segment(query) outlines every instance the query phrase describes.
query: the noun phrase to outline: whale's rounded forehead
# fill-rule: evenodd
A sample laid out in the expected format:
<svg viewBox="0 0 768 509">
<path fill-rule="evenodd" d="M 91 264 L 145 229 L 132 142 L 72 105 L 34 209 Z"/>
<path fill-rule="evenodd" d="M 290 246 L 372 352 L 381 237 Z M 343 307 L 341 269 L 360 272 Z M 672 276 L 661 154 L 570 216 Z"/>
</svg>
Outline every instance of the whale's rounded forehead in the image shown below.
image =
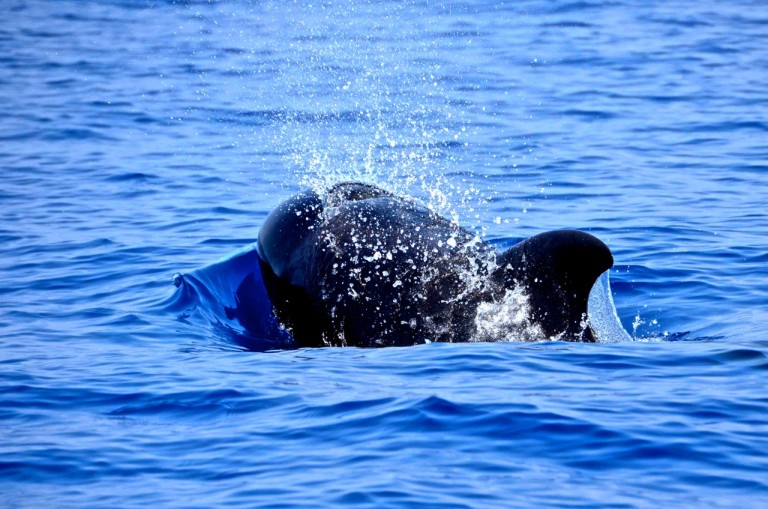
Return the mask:
<svg viewBox="0 0 768 509">
<path fill-rule="evenodd" d="M 304 253 L 296 248 L 310 241 L 323 210 L 321 198 L 314 191 L 305 191 L 282 203 L 270 213 L 259 231 L 257 248 L 260 258 L 270 265 L 277 275 L 292 270 L 293 264 L 298 262 Z"/>
</svg>

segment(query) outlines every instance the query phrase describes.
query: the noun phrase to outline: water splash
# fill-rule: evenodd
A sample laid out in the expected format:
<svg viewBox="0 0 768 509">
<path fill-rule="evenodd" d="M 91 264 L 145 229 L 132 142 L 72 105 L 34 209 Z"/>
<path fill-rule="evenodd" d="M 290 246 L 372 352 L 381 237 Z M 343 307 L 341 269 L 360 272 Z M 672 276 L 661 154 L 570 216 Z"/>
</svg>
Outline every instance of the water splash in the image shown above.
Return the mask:
<svg viewBox="0 0 768 509">
<path fill-rule="evenodd" d="M 474 132 L 468 113 L 472 105 L 452 99 L 444 84 L 453 78 L 439 55 L 445 55 L 445 46 L 460 42 L 433 37 L 442 27 L 432 26 L 437 20 L 413 19 L 407 4 L 387 4 L 386 9 L 374 2 L 342 2 L 313 6 L 294 4 L 287 6 L 282 18 L 294 36 L 284 55 L 274 86 L 282 89 L 291 108 L 275 119 L 274 142 L 301 186 L 310 188 L 321 194 L 339 182 L 356 181 L 376 185 L 396 194 L 414 196 L 433 211 L 471 228 L 479 225 L 480 217 L 476 211 L 494 193 L 479 188 L 473 179 L 447 178 L 461 166 Z M 397 35 L 392 35 L 391 26 L 398 26 Z"/>
<path fill-rule="evenodd" d="M 508 341 L 521 341 L 525 342 L 540 341 L 546 337 L 540 326 L 532 322 L 530 318 L 528 296 L 523 287 L 519 286 L 507 291 L 499 302 L 484 302 L 479 305 L 475 319 L 476 334 L 473 340 L 482 342 L 503 340 Z"/>
</svg>

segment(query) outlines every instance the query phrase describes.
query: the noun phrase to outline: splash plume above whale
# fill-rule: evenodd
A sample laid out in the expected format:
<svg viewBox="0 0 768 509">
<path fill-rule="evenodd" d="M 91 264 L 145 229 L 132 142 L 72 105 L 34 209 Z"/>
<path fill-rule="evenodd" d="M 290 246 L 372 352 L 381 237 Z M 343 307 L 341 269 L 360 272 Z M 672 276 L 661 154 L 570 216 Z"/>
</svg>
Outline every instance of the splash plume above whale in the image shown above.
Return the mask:
<svg viewBox="0 0 768 509">
<path fill-rule="evenodd" d="M 609 247 L 592 235 L 569 229 L 538 234 L 500 253 L 472 233 L 410 200 L 370 185 L 355 183 L 336 184 L 321 196 L 313 191 L 302 192 L 278 206 L 267 218 L 259 233 L 257 251 L 265 288 L 276 317 L 298 343 L 304 346 L 348 345 L 353 346 L 401 346 L 436 341 L 500 340 L 499 334 L 526 340 L 554 339 L 590 342 L 598 341 L 589 320 L 588 303 L 593 285 L 614 263 Z"/>
</svg>

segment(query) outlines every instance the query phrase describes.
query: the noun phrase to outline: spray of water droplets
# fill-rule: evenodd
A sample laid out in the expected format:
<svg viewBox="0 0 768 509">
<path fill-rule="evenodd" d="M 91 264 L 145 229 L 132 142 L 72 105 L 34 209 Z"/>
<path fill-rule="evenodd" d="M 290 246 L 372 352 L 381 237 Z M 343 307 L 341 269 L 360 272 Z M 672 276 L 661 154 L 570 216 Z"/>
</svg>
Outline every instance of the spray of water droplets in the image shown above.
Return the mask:
<svg viewBox="0 0 768 509">
<path fill-rule="evenodd" d="M 473 212 L 490 195 L 470 179 L 453 178 L 470 142 L 473 131 L 465 103 L 451 99 L 445 84 L 454 79 L 436 55 L 445 55 L 443 46 L 461 43 L 437 35 L 443 28 L 429 25 L 439 18 L 424 20 L 409 15 L 409 3 L 356 2 L 343 0 L 318 4 L 290 3 L 282 7 L 283 28 L 295 34 L 288 48 L 279 48 L 277 71 L 272 84 L 281 90 L 287 107 L 274 117 L 274 143 L 301 185 L 321 193 L 340 181 L 355 181 L 378 185 L 397 194 L 414 196 L 432 210 L 454 221 L 473 226 Z"/>
</svg>

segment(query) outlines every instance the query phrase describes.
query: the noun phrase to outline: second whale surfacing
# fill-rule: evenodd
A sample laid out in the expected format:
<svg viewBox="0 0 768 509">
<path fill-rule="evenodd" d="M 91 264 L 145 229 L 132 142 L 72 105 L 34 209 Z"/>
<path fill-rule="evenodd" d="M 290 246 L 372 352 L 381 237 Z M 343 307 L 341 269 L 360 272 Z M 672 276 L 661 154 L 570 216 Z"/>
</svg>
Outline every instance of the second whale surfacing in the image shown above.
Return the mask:
<svg viewBox="0 0 768 509">
<path fill-rule="evenodd" d="M 412 201 L 367 184 L 345 183 L 336 185 L 322 195 L 312 191 L 302 192 L 277 207 L 267 218 L 258 235 L 257 250 L 266 291 L 277 318 L 301 346 L 404 346 L 422 343 L 501 339 L 507 335 L 529 340 L 557 339 L 567 341 L 594 342 L 598 340 L 589 325 L 587 305 L 591 289 L 600 275 L 613 266 L 610 249 L 596 237 L 576 230 L 549 231 L 532 237 L 500 253 L 472 233 Z"/>
</svg>

